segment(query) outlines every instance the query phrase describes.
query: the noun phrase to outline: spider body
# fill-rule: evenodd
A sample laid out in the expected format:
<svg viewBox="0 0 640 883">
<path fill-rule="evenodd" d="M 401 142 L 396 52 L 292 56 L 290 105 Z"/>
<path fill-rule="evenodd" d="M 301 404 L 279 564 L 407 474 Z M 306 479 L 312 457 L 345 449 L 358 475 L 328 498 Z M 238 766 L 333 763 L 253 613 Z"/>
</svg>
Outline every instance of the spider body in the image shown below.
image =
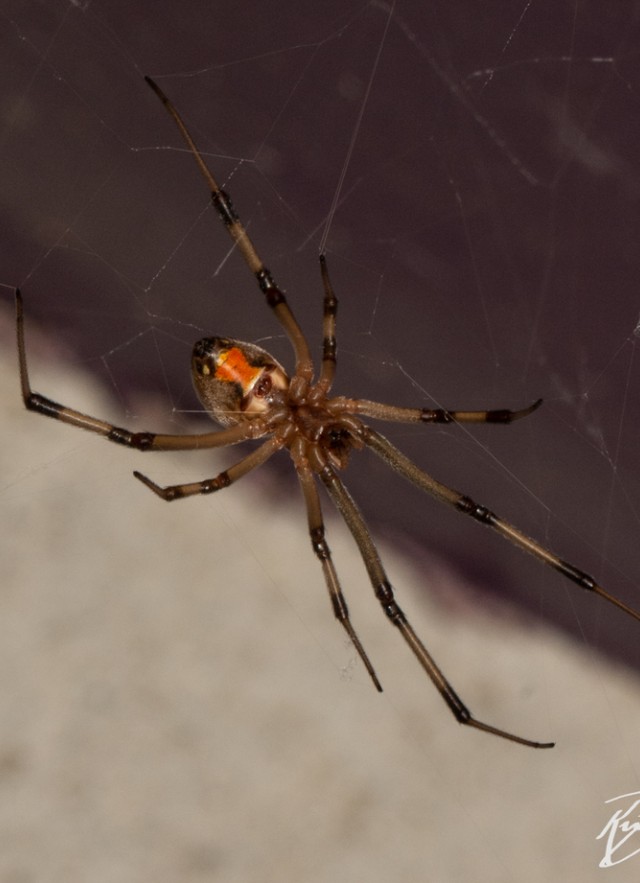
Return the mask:
<svg viewBox="0 0 640 883">
<path fill-rule="evenodd" d="M 443 484 L 418 467 L 361 418 L 404 423 L 498 423 L 506 425 L 530 415 L 541 405 L 541 399 L 520 410 L 460 410 L 400 407 L 368 400 L 330 395 L 336 368 L 336 299 L 323 254 L 319 260 L 324 293 L 322 360 L 316 375 L 308 344 L 283 294 L 264 265 L 230 201 L 206 165 L 176 109 L 153 80 L 145 78 L 175 122 L 211 192 L 212 204 L 258 284 L 267 304 L 289 338 L 295 354 L 295 370 L 290 374 L 262 347 L 230 338 L 207 337 L 194 344 L 191 367 L 194 386 L 202 404 L 223 429 L 201 434 L 172 435 L 131 431 L 58 403 L 32 390 L 27 367 L 22 296 L 16 291 L 18 353 L 23 402 L 28 409 L 102 436 L 110 441 L 142 451 L 213 449 L 258 440 L 259 445 L 217 476 L 200 481 L 163 487 L 137 471 L 133 475 L 165 501 L 223 490 L 285 448 L 289 452 L 303 494 L 312 549 L 319 560 L 335 615 L 353 644 L 377 690 L 383 687 L 354 629 L 326 538 L 317 482 L 321 482 L 348 527 L 360 551 L 375 597 L 439 692 L 458 722 L 529 747 L 548 748 L 554 743 L 531 741 L 478 720 L 472 715 L 416 633 L 398 603 L 364 519 L 340 477 L 353 451 L 369 449 L 400 475 L 428 495 L 483 524 L 585 590 L 604 599 L 639 621 L 640 614 L 604 589 L 592 577 L 561 558 L 473 499 Z"/>
<path fill-rule="evenodd" d="M 192 357 L 192 376 L 197 395 L 213 419 L 225 427 L 252 421 L 255 438 L 272 434 L 281 446 L 295 451 L 294 460 L 306 459 L 314 473 L 319 473 L 329 461 L 334 468 L 345 469 L 352 448 L 364 448 L 362 423 L 345 412 L 346 402 L 339 398 L 328 398 L 324 385 L 297 384 L 294 390 L 284 368 L 265 350 L 257 345 L 229 338 L 214 337 L 201 339 L 194 345 Z"/>
</svg>

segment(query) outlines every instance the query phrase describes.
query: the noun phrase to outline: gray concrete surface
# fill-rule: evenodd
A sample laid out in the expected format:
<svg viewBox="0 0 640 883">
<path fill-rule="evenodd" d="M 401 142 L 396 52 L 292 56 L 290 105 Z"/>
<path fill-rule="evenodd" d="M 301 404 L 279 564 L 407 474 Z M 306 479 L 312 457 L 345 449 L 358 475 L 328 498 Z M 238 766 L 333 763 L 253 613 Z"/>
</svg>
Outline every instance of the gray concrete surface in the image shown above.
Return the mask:
<svg viewBox="0 0 640 883">
<path fill-rule="evenodd" d="M 381 548 L 397 591 L 422 636 L 477 716 L 531 737 L 558 740 L 552 752 L 528 750 L 457 726 L 373 601 L 363 570 L 346 533 L 330 518 L 330 540 L 359 631 L 386 689 L 377 696 L 332 617 L 319 569 L 308 547 L 299 500 L 278 488 L 267 471 L 220 495 L 165 506 L 130 477 L 132 468 L 141 468 L 163 484 L 214 472 L 226 455 L 140 455 L 22 410 L 14 354 L 6 338 L 1 370 L 2 546 L 3 576 L 0 623 L 0 879 L 5 883 L 142 883 L 146 881 L 222 881 L 226 883 L 363 881 L 477 881 L 532 883 L 637 880 L 640 855 L 606 872 L 598 868 L 604 845 L 595 838 L 611 813 L 604 800 L 639 789 L 640 687 L 636 676 L 503 609 L 492 609 L 456 578 L 455 563 L 429 559 L 428 578 L 384 541 Z M 34 354 L 34 387 L 95 414 L 123 419 L 108 399 L 86 379 Z"/>
</svg>

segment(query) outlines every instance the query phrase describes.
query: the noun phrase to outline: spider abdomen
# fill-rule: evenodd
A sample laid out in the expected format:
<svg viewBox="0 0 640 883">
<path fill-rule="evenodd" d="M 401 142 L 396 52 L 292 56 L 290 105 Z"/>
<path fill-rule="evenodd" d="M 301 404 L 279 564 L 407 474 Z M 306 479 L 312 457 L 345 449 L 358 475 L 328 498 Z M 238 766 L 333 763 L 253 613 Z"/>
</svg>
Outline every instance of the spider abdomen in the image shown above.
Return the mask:
<svg viewBox="0 0 640 883">
<path fill-rule="evenodd" d="M 284 369 L 267 351 L 255 344 L 224 337 L 212 337 L 199 340 L 192 349 L 192 378 L 197 395 L 212 417 L 221 425 L 232 425 L 254 415 L 265 414 L 270 408 L 283 402 L 283 392 L 289 388 L 289 379 Z"/>
</svg>

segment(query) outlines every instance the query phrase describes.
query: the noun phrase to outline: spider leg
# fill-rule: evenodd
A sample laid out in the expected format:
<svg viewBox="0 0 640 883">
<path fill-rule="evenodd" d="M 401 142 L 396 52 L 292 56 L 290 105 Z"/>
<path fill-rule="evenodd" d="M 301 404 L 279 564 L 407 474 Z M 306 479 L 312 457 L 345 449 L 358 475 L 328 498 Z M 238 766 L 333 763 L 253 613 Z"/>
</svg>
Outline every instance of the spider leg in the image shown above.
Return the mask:
<svg viewBox="0 0 640 883">
<path fill-rule="evenodd" d="M 192 483 L 187 483 L 163 487 L 158 485 L 138 471 L 134 471 L 134 476 L 165 501 L 171 501 L 195 495 L 212 493 L 227 487 L 238 480 L 249 472 L 263 464 L 278 450 L 283 446 L 278 438 L 272 437 L 228 469 L 220 473 L 216 477 Z"/>
<path fill-rule="evenodd" d="M 321 273 L 324 291 L 323 310 L 323 340 L 321 369 L 319 379 L 319 384 L 325 393 L 330 390 L 335 375 L 337 351 L 336 334 L 336 319 L 338 303 L 330 279 L 325 255 L 321 253 L 320 258 Z"/>
<path fill-rule="evenodd" d="M 296 375 L 304 377 L 308 383 L 312 377 L 313 369 L 309 348 L 304 336 L 283 293 L 279 288 L 257 252 L 229 197 L 220 186 L 205 162 L 182 118 L 170 100 L 156 83 L 148 76 L 144 79 L 158 97 L 176 124 L 211 192 L 212 202 L 231 238 L 235 242 L 248 266 L 255 277 L 268 305 L 273 311 L 288 335 L 295 352 L 297 362 Z"/>
<path fill-rule="evenodd" d="M 415 408 L 406 408 L 365 400 L 349 400 L 347 410 L 360 415 L 391 422 L 416 423 L 422 422 L 429 423 L 445 424 L 454 422 L 463 423 L 496 423 L 507 424 L 528 416 L 542 404 L 542 399 L 537 400 L 527 407 L 519 410 L 511 410 L 505 409 L 470 411 L 441 409 Z"/>
<path fill-rule="evenodd" d="M 24 333 L 24 318 L 22 297 L 20 291 L 16 289 L 16 322 L 20 377 L 23 402 L 27 409 L 103 436 L 109 441 L 140 450 L 182 450 L 205 449 L 235 444 L 251 438 L 258 437 L 266 431 L 260 421 L 254 420 L 225 429 L 202 434 L 176 435 L 159 434 L 148 432 L 132 432 L 58 403 L 32 390 L 29 378 Z"/>
<path fill-rule="evenodd" d="M 441 483 L 419 468 L 384 437 L 369 427 L 364 427 L 363 437 L 366 444 L 390 466 L 401 475 L 415 485 L 440 501 L 450 505 L 463 514 L 467 515 L 488 526 L 507 539 L 516 546 L 531 554 L 560 573 L 583 589 L 594 593 L 636 619 L 640 621 L 640 612 L 632 608 L 608 592 L 596 582 L 594 578 L 558 556 L 485 507 L 477 503 L 469 497 Z"/>
<path fill-rule="evenodd" d="M 555 743 L 543 743 L 523 738 L 480 721 L 474 717 L 455 691 L 408 621 L 404 613 L 397 603 L 369 531 L 357 506 L 335 471 L 327 465 L 319 474 L 328 491 L 350 530 L 358 546 L 376 596 L 389 619 L 399 630 L 406 642 L 450 709 L 458 722 L 523 745 L 536 748 L 551 748 Z"/>
<path fill-rule="evenodd" d="M 373 667 L 351 623 L 347 604 L 341 589 L 338 577 L 332 559 L 330 549 L 325 539 L 325 530 L 320 501 L 312 472 L 308 464 L 300 463 L 296 457 L 296 468 L 306 505 L 310 537 L 313 550 L 320 561 L 335 616 L 347 633 L 378 691 L 382 692 L 382 687 Z"/>
</svg>

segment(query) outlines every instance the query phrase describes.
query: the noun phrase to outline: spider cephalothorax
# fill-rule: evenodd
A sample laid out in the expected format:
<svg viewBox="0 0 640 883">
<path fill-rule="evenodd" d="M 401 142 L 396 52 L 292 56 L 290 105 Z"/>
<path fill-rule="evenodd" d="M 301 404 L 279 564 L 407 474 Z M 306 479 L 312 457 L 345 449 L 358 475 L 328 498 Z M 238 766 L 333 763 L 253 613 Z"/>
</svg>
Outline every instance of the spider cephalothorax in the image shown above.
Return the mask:
<svg viewBox="0 0 640 883">
<path fill-rule="evenodd" d="M 190 483 L 161 487 L 137 471 L 133 474 L 162 499 L 169 501 L 189 496 L 211 493 L 225 488 L 262 464 L 279 450 L 288 449 L 303 493 L 312 548 L 320 562 L 335 615 L 350 638 L 377 689 L 381 690 L 380 682 L 350 620 L 348 609 L 327 543 L 316 479 L 320 479 L 355 539 L 376 596 L 389 620 L 395 625 L 459 722 L 530 747 L 545 748 L 553 744 L 528 740 L 474 719 L 414 630 L 398 604 L 364 519 L 336 471 L 346 467 L 350 452 L 366 447 L 381 458 L 385 463 L 424 492 L 494 530 L 583 589 L 601 597 L 640 621 L 640 614 L 609 593 L 593 579 L 469 497 L 441 483 L 419 468 L 379 433 L 361 421 L 361 417 L 405 423 L 508 423 L 529 416 L 541 404 L 539 400 L 520 410 L 459 410 L 401 407 L 360 399 L 329 396 L 336 369 L 336 300 L 323 256 L 319 257 L 324 291 L 322 360 L 316 381 L 308 344 L 284 296 L 257 253 L 229 199 L 210 172 L 177 111 L 157 85 L 147 77 L 147 81 L 175 121 L 209 187 L 214 207 L 257 282 L 266 302 L 285 331 L 293 347 L 296 363 L 291 377 L 269 353 L 257 345 L 228 338 L 209 337 L 199 341 L 193 349 L 192 374 L 197 393 L 210 415 L 225 428 L 201 434 L 171 435 L 130 431 L 62 405 L 31 390 L 27 366 L 22 299 L 16 291 L 18 349 L 22 394 L 26 408 L 98 434 L 114 442 L 143 451 L 213 449 L 261 438 L 260 445 L 215 477 Z"/>
</svg>

